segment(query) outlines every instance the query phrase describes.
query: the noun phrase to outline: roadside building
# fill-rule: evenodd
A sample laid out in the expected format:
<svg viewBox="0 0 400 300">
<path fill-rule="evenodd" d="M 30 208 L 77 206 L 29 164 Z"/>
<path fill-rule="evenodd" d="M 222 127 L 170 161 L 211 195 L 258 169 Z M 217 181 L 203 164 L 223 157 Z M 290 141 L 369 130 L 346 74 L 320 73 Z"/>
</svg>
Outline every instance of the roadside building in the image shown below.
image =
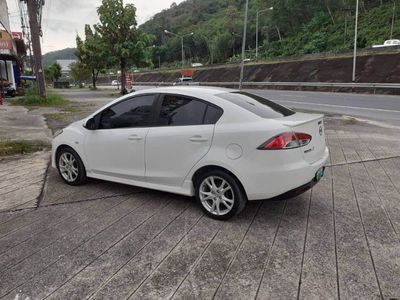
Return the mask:
<svg viewBox="0 0 400 300">
<path fill-rule="evenodd" d="M 61 66 L 61 71 L 62 77 L 69 77 L 71 70 L 71 64 L 76 63 L 76 60 L 66 59 L 60 59 L 55 61 Z"/>
<path fill-rule="evenodd" d="M 16 93 L 15 91 L 20 81 L 22 66 L 22 58 L 26 53 L 25 45 L 22 38 L 22 34 L 18 33 L 13 34 L 10 30 L 9 22 L 8 9 L 6 1 L 0 1 L 0 81 L 2 82 L 1 87 L 8 90 L 5 91 L 11 95 Z"/>
</svg>

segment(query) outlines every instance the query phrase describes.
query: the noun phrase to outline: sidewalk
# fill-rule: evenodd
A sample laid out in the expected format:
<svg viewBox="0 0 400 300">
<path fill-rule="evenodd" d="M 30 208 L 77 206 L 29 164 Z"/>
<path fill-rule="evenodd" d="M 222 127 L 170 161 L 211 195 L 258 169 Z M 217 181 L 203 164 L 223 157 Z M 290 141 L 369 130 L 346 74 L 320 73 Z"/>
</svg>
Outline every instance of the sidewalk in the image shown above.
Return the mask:
<svg viewBox="0 0 400 300">
<path fill-rule="evenodd" d="M 55 111 L 51 108 L 44 108 L 36 109 L 29 111 L 26 107 L 18 106 L 2 105 L 0 108 L 0 139 L 2 138 L 14 140 L 42 141 L 46 143 L 50 143 L 52 138 L 51 130 L 47 126 L 45 120 L 42 115 L 43 110 Z"/>
<path fill-rule="evenodd" d="M 43 152 L 38 152 L 27 155 L 19 155 L 2 158 L 0 158 L 0 212 L 12 210 L 18 210 L 28 208 L 35 208 L 43 187 L 46 172 L 50 157 L 48 150 Z M 51 144 L 52 133 L 48 128 L 42 114 L 42 108 L 29 111 L 27 108 L 19 106 L 2 105 L 0 108 L 0 139 L 13 140 L 39 141 L 47 144 Z M 54 110 L 50 108 L 43 108 L 46 110 Z"/>
</svg>

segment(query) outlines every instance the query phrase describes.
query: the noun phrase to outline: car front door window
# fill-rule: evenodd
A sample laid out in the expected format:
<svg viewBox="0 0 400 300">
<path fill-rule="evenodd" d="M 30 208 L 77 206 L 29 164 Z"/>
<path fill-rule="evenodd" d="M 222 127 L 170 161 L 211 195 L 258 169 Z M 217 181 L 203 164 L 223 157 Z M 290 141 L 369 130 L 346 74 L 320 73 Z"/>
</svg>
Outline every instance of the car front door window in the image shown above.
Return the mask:
<svg viewBox="0 0 400 300">
<path fill-rule="evenodd" d="M 100 122 L 99 129 L 114 129 L 121 128 L 144 127 L 150 127 L 152 120 L 152 108 L 154 103 L 156 99 L 156 95 L 145 95 L 141 96 L 138 96 L 134 98 L 126 100 L 115 105 L 107 109 L 102 113 Z"/>
</svg>

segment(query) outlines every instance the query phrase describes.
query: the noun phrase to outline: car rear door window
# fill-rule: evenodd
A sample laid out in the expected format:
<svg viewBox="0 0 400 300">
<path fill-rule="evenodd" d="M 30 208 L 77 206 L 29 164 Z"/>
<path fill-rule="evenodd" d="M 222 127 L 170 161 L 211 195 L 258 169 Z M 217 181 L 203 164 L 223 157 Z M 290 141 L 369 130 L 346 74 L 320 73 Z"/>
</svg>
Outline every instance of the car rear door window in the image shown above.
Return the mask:
<svg viewBox="0 0 400 300">
<path fill-rule="evenodd" d="M 231 92 L 229 93 L 223 93 L 216 95 L 221 98 L 229 101 L 255 114 L 260 117 L 270 119 L 280 118 L 292 115 L 296 112 L 274 102 L 259 96 L 244 92 Z"/>
<path fill-rule="evenodd" d="M 204 119 L 204 124 L 215 124 L 223 114 L 223 110 L 221 108 L 210 105 L 208 105 Z"/>
<path fill-rule="evenodd" d="M 110 107 L 102 112 L 99 127 L 101 129 L 114 129 L 119 128 L 142 127 L 146 127 L 152 125 L 153 111 L 153 106 L 158 96 L 159 95 L 153 94 L 149 95 L 141 95 L 118 103 Z"/>
<path fill-rule="evenodd" d="M 178 95 L 165 95 L 163 99 L 159 116 L 158 121 L 158 126 L 180 126 L 195 125 L 199 125 L 203 124 L 204 116 L 208 105 L 204 102 L 187 97 Z"/>
</svg>

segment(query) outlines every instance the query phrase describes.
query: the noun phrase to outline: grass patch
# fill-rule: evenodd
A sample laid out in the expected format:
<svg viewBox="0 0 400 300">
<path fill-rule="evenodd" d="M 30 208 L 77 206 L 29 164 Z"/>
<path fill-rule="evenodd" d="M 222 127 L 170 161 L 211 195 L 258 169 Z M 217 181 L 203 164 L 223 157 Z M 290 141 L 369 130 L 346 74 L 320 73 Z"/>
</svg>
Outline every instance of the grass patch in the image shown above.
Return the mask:
<svg viewBox="0 0 400 300">
<path fill-rule="evenodd" d="M 358 123 L 358 121 L 354 118 L 350 117 L 346 117 L 342 119 L 343 126 L 344 125 L 354 125 Z"/>
<path fill-rule="evenodd" d="M 2 156 L 6 156 L 20 154 L 24 154 L 31 153 L 43 150 L 50 148 L 48 147 L 50 146 L 40 142 L 36 142 L 23 140 L 18 141 L 0 140 L 0 157 Z"/>
<path fill-rule="evenodd" d="M 42 97 L 36 93 L 27 93 L 23 98 L 11 101 L 12 105 L 31 106 L 63 106 L 69 103 L 70 102 L 61 96 L 53 93 L 48 93 L 48 94 L 46 98 Z"/>
</svg>

